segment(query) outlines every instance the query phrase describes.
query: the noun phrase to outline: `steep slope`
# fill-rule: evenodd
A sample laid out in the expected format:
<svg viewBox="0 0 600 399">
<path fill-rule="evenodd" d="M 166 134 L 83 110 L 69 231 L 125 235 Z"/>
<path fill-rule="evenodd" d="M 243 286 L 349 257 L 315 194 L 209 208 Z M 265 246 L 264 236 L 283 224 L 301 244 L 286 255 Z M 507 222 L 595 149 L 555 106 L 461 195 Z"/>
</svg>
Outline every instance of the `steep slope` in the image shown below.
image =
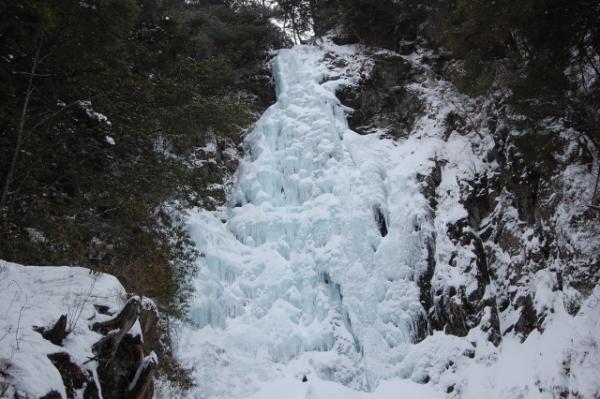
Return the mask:
<svg viewBox="0 0 600 399">
<path fill-rule="evenodd" d="M 248 378 L 252 372 L 260 379 L 272 378 L 278 364 L 301 356 L 306 364 L 300 371 L 305 374 L 315 373 L 321 378 L 336 381 L 357 389 L 372 390 L 390 365 L 402 358 L 406 346 L 413 343 L 424 320 L 416 278 L 426 267 L 425 234 L 427 204 L 414 179 L 410 180 L 412 159 L 400 153 L 391 142 L 381 141 L 375 136 L 361 136 L 348 129 L 344 110 L 333 93 L 344 81 L 344 68 L 330 72 L 321 61 L 326 51 L 317 47 L 302 46 L 280 52 L 274 64 L 278 101 L 263 116 L 246 140 L 248 156 L 241 165 L 224 226 L 213 214 L 199 213 L 191 219 L 191 234 L 205 255 L 197 285 L 198 298 L 189 315 L 199 330 L 185 333 L 181 344 L 189 353 L 201 381 L 214 381 L 203 389 L 208 394 L 227 395 L 227 387 L 219 384 L 230 372 Z M 242 395 L 253 388 L 244 383 L 234 388 Z"/>
<path fill-rule="evenodd" d="M 591 397 L 597 397 L 600 388 L 586 371 L 597 366 L 599 354 L 595 347 L 599 337 L 593 326 L 598 324 L 598 256 L 600 245 L 598 215 L 592 206 L 598 163 L 592 143 L 581 134 L 558 121 L 545 121 L 538 126 L 511 110 L 501 92 L 491 97 L 470 98 L 461 94 L 439 74 L 453 62 L 426 50 L 417 50 L 407 57 L 385 52 L 371 52 L 369 71 L 358 86 L 346 88 L 338 94 L 356 109 L 350 119 L 358 132 L 383 131 L 401 145 L 409 145 L 415 137 L 424 137 L 419 146 L 412 144 L 415 152 L 438 142 L 430 169 L 417 176 L 428 199 L 435 233 L 430 248 L 429 268 L 420 281 L 422 304 L 426 308 L 432 335 L 414 347 L 402 363 L 412 379 L 439 384 L 452 397 Z M 453 147 L 462 137 L 464 145 L 460 148 Z"/>
<path fill-rule="evenodd" d="M 521 170 L 522 183 L 504 171 L 517 160 L 503 155 L 508 141 L 498 142 L 498 116 L 494 128 L 487 118 L 494 109 L 493 101 L 473 100 L 460 95 L 428 67 L 421 52 L 404 57 L 385 52 L 366 52 L 325 42 L 319 46 L 300 46 L 280 51 L 273 64 L 278 102 L 267 110 L 245 140 L 246 157 L 241 164 L 226 208 L 214 213 L 198 211 L 190 216 L 189 231 L 202 253 L 194 303 L 189 314 L 194 326 L 181 330 L 178 356 L 194 370 L 198 386 L 189 396 L 201 398 L 350 397 L 386 397 L 403 393 L 420 397 L 437 396 L 431 385 L 453 397 L 479 398 L 483 393 L 503 397 L 554 397 L 565 392 L 592 398 L 600 389 L 586 370 L 598 362 L 597 296 L 555 284 L 565 271 L 587 257 L 594 258 L 599 243 L 594 229 L 576 220 L 594 178 L 586 165 L 573 161 L 557 181 L 563 194 L 555 203 L 554 228 L 535 228 L 527 224 L 528 210 L 533 210 L 525 170 Z M 554 257 L 549 267 L 535 254 L 544 253 L 543 231 L 558 232 L 582 248 L 565 263 Z M 553 125 L 561 138 L 573 133 Z M 539 264 L 517 262 L 521 254 Z M 578 331 L 563 328 L 567 322 L 578 326 Z M 570 146 L 563 155 L 566 161 L 575 147 Z M 336 93 L 352 108 L 341 105 Z M 569 307 L 578 302 L 579 314 Z"/>
</svg>

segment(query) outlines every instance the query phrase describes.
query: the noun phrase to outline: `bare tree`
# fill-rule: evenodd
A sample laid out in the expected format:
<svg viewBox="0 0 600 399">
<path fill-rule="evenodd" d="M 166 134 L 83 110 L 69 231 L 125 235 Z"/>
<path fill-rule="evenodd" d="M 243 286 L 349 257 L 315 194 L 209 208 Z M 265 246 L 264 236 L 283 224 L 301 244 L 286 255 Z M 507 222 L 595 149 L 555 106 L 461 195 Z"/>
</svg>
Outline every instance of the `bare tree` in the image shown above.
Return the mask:
<svg viewBox="0 0 600 399">
<path fill-rule="evenodd" d="M 0 198 L 0 212 L 4 210 L 7 202 L 10 186 L 14 176 L 18 159 L 24 140 L 24 134 L 27 117 L 28 109 L 31 97 L 34 90 L 34 86 L 33 82 L 39 65 L 41 60 L 40 55 L 42 44 L 41 38 L 38 38 L 30 72 L 28 75 L 28 81 L 17 130 L 17 138 L 9 168 L 5 177 L 4 185 L 2 190 L 2 194 Z"/>
</svg>

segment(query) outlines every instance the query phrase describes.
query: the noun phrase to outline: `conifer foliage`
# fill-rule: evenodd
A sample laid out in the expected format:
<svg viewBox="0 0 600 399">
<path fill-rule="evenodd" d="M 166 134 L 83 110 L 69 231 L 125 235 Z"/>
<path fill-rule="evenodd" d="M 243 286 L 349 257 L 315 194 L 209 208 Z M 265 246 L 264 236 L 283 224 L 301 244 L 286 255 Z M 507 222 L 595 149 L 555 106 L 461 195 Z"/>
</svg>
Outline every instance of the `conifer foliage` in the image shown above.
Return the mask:
<svg viewBox="0 0 600 399">
<path fill-rule="evenodd" d="M 196 150 L 211 140 L 221 143 L 235 143 L 242 129 L 252 121 L 258 107 L 249 82 L 258 73 L 271 48 L 280 46 L 281 36 L 269 21 L 269 9 L 256 5 L 234 5 L 219 1 L 137 0 L 1 0 L 0 11 L 0 259 L 32 264 L 82 265 L 117 275 L 129 290 L 155 298 L 168 313 L 181 314 L 188 291 L 185 282 L 193 271 L 194 251 L 178 216 L 180 209 L 202 204 L 210 184 L 222 177 L 197 167 Z"/>
<path fill-rule="evenodd" d="M 600 2 L 596 0 L 569 1 L 565 0 L 423 0 L 323 0 L 317 4 L 324 8 L 336 10 L 334 19 L 346 32 L 365 44 L 399 50 L 408 43 L 419 42 L 422 47 L 431 49 L 440 60 L 455 60 L 456 69 L 444 74 L 453 80 L 459 89 L 471 95 L 480 95 L 503 91 L 514 109 L 535 122 L 549 117 L 563 118 L 590 137 L 600 149 L 600 116 L 598 112 L 600 93 Z"/>
</svg>

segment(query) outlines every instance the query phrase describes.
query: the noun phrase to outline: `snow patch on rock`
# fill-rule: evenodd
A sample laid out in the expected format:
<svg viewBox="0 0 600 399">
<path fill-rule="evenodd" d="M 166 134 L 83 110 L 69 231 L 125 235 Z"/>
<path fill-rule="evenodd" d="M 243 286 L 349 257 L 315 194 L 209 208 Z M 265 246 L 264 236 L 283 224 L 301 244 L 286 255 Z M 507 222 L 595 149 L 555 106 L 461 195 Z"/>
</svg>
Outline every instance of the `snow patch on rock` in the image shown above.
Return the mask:
<svg viewBox="0 0 600 399">
<path fill-rule="evenodd" d="M 67 398 L 61 375 L 46 355 L 61 352 L 67 352 L 74 363 L 83 364 L 92 371 L 97 367 L 91 347 L 103 336 L 92 331 L 87 325 L 91 322 L 104 321 L 111 316 L 99 314 L 93 306 L 97 303 L 117 309 L 122 306 L 125 295 L 125 290 L 115 277 L 78 267 L 24 266 L 0 260 L 0 388 L 4 382 L 13 385 L 22 396 L 39 398 L 53 390 Z M 67 315 L 67 328 L 70 332 L 62 342 L 62 346 L 58 346 L 45 339 L 33 327 L 52 327 L 62 313 Z"/>
</svg>

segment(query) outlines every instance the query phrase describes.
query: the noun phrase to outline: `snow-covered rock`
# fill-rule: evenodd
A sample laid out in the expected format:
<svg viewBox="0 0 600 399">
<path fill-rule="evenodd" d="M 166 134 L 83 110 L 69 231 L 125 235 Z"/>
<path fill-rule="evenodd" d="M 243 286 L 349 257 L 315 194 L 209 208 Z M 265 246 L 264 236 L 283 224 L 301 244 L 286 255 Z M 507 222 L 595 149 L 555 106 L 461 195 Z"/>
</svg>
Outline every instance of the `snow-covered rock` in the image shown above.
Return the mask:
<svg viewBox="0 0 600 399">
<path fill-rule="evenodd" d="M 66 399 L 66 393 L 60 373 L 47 356 L 59 352 L 67 352 L 74 363 L 81 365 L 86 364 L 86 368 L 94 373 L 96 367 L 91 346 L 103 336 L 90 330 L 88 326 L 91 320 L 97 321 L 110 317 L 98 313 L 93 305 L 98 303 L 112 308 L 116 312 L 121 306 L 126 292 L 115 277 L 105 274 L 96 274 L 87 269 L 75 267 L 24 266 L 8 262 L 0 261 L 0 360 L 1 364 L 0 385 L 12 384 L 20 395 L 32 398 L 38 398 L 54 390 Z M 67 315 L 67 328 L 70 332 L 59 347 L 44 338 L 33 327 L 51 327 L 63 313 Z"/>
<path fill-rule="evenodd" d="M 125 379 L 130 371 L 143 370 L 144 361 L 122 356 L 117 350 L 111 359 L 105 358 L 101 348 L 110 348 L 114 338 L 107 339 L 106 335 L 114 334 L 117 340 L 127 336 L 131 342 L 135 341 L 142 351 L 143 330 L 153 329 L 152 321 L 145 320 L 143 328 L 137 319 L 141 314 L 156 312 L 155 306 L 149 299 L 136 297 L 129 299 L 125 308 L 133 309 L 130 319 L 123 323 L 125 311 L 121 311 L 127 297 L 125 290 L 115 277 L 78 267 L 24 266 L 0 260 L 0 397 L 38 398 L 42 397 L 83 398 L 102 398 L 102 389 L 118 392 L 120 388 L 111 386 L 125 371 Z M 149 360 L 156 366 L 156 356 L 152 355 Z M 56 325 L 57 334 L 47 334 Z M 124 364 L 132 370 L 119 370 Z M 62 314 L 65 323 L 57 323 Z"/>
</svg>

